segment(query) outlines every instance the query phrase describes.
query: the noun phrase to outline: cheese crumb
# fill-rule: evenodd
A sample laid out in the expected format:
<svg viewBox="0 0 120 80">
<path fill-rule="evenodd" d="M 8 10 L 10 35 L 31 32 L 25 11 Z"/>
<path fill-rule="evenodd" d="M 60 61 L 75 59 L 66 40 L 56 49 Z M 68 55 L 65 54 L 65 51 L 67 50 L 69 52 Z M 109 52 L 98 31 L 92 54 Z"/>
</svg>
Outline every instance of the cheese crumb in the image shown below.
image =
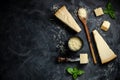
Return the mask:
<svg viewBox="0 0 120 80">
<path fill-rule="evenodd" d="M 87 13 L 85 9 L 84 8 L 80 8 L 78 11 L 78 15 L 83 18 L 86 18 L 87 17 Z"/>
<path fill-rule="evenodd" d="M 71 49 L 69 50 L 75 51 L 79 51 L 77 50 L 81 49 L 82 45 L 82 41 L 77 37 L 73 37 L 69 39 L 71 40 L 68 41 L 68 47 Z"/>
<path fill-rule="evenodd" d="M 88 54 L 86 53 L 82 54 L 80 54 L 80 64 L 87 64 L 89 62 L 88 58 Z"/>
<path fill-rule="evenodd" d="M 103 9 L 101 7 L 94 9 L 94 11 L 96 16 L 100 16 L 104 14 Z"/>
<path fill-rule="evenodd" d="M 110 22 L 108 21 L 104 21 L 101 26 L 101 29 L 105 31 L 109 31 L 108 30 L 110 27 Z"/>
</svg>

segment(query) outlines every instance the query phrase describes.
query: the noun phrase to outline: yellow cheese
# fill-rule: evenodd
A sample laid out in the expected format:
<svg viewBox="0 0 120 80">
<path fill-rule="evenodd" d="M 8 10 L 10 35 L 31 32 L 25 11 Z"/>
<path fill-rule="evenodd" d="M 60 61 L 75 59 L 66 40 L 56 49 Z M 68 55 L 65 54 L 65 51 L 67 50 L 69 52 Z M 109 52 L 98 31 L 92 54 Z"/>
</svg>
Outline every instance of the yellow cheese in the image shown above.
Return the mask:
<svg viewBox="0 0 120 80">
<path fill-rule="evenodd" d="M 110 48 L 103 38 L 102 37 L 98 32 L 97 30 L 93 30 L 93 34 L 96 44 L 99 55 L 101 60 L 102 64 L 106 63 L 116 58 L 117 56 Z"/>
<path fill-rule="evenodd" d="M 64 6 L 60 8 L 55 14 L 55 16 L 67 25 L 72 29 L 77 32 L 80 32 L 81 30 L 80 26 L 78 25 L 70 13 L 67 9 L 66 6 Z"/>
<path fill-rule="evenodd" d="M 86 9 L 82 8 L 81 7 L 78 11 L 78 16 L 79 16 L 83 18 L 87 18 L 87 14 Z"/>
<path fill-rule="evenodd" d="M 108 30 L 110 27 L 110 22 L 108 21 L 104 21 L 101 26 L 101 29 L 105 31 L 109 31 Z"/>
<path fill-rule="evenodd" d="M 96 16 L 100 16 L 104 14 L 103 9 L 101 7 L 94 9 L 94 11 Z"/>
<path fill-rule="evenodd" d="M 74 37 L 76 36 L 72 37 L 71 37 L 68 42 L 68 47 L 71 49 L 69 50 L 76 51 L 80 50 L 82 46 L 82 42 L 80 38 L 78 37 Z"/>
<path fill-rule="evenodd" d="M 82 54 L 80 54 L 80 64 L 87 64 L 89 62 L 88 58 L 88 54 L 86 53 Z"/>
</svg>

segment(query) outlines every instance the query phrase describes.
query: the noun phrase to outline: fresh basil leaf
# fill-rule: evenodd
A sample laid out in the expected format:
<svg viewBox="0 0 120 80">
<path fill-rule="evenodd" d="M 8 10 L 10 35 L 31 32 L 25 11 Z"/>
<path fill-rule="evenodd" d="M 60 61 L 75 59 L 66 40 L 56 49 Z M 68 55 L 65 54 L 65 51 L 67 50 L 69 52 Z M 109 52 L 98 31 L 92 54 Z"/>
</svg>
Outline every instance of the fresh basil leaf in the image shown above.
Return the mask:
<svg viewBox="0 0 120 80">
<path fill-rule="evenodd" d="M 112 6 L 113 5 L 109 2 L 108 1 L 107 8 L 108 9 L 110 10 L 113 9 Z"/>
<path fill-rule="evenodd" d="M 73 74 L 73 79 L 76 80 L 78 76 L 76 75 L 78 74 Z"/>
<path fill-rule="evenodd" d="M 69 67 L 66 69 L 68 73 L 72 75 L 73 79 L 76 80 L 76 79 L 78 76 L 79 74 L 79 76 L 85 73 L 83 70 L 79 70 L 77 67 L 71 68 Z"/>
<path fill-rule="evenodd" d="M 113 8 L 111 3 L 109 1 L 106 7 L 107 8 L 103 10 L 105 14 L 107 14 L 113 19 L 117 18 L 116 17 L 115 12 Z"/>
<path fill-rule="evenodd" d="M 67 72 L 70 74 L 73 74 L 73 68 L 67 68 Z"/>
<path fill-rule="evenodd" d="M 78 71 L 77 67 L 74 67 L 73 69 L 76 73 Z"/>
<path fill-rule="evenodd" d="M 110 17 L 114 19 L 115 19 L 115 13 L 114 15 L 111 11 L 111 13 L 109 13 Z"/>
<path fill-rule="evenodd" d="M 81 75 L 85 73 L 83 70 L 78 70 L 78 71 L 77 75 Z"/>
</svg>

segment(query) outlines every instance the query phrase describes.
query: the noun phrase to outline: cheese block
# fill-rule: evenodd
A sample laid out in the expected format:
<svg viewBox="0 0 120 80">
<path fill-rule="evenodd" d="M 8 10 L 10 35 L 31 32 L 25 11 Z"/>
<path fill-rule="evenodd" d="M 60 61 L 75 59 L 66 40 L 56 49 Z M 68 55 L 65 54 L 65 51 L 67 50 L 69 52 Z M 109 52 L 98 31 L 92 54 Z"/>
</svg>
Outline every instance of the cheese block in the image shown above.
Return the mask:
<svg viewBox="0 0 120 80">
<path fill-rule="evenodd" d="M 104 14 L 103 9 L 101 7 L 94 9 L 94 11 L 96 16 L 100 16 Z"/>
<path fill-rule="evenodd" d="M 67 25 L 72 29 L 77 32 L 80 32 L 81 30 L 80 26 L 78 25 L 70 13 L 67 9 L 66 6 L 64 6 L 60 8 L 55 14 L 55 16 Z"/>
<path fill-rule="evenodd" d="M 101 29 L 105 31 L 109 31 L 108 30 L 110 27 L 110 22 L 108 21 L 104 21 L 101 26 Z"/>
<path fill-rule="evenodd" d="M 80 64 L 87 64 L 89 62 L 88 58 L 88 54 L 86 53 L 82 53 L 84 54 L 80 54 Z"/>
<path fill-rule="evenodd" d="M 96 44 L 97 48 L 101 61 L 102 64 L 106 63 L 116 58 L 117 56 L 112 50 L 111 48 L 110 50 L 110 48 L 103 38 L 102 37 L 98 32 L 97 30 L 93 30 L 93 34 Z"/>
</svg>

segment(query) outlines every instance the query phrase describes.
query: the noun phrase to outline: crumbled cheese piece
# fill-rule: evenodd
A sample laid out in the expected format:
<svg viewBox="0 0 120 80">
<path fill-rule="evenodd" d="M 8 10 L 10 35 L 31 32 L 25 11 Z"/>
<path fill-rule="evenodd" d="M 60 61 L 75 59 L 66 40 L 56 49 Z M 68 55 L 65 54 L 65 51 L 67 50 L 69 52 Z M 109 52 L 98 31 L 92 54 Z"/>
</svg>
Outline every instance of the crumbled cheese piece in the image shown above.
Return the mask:
<svg viewBox="0 0 120 80">
<path fill-rule="evenodd" d="M 108 21 L 104 21 L 101 26 L 101 29 L 105 31 L 109 31 L 108 30 L 110 27 L 110 22 Z"/>
<path fill-rule="evenodd" d="M 80 8 L 78 11 L 78 15 L 83 18 L 86 18 L 87 17 L 87 13 L 85 9 L 84 8 Z"/>
<path fill-rule="evenodd" d="M 82 54 L 80 54 L 80 64 L 87 64 L 89 62 L 88 58 L 88 54 L 86 53 Z"/>
<path fill-rule="evenodd" d="M 77 37 L 73 37 L 69 39 L 71 40 L 68 41 L 68 45 L 70 49 L 70 50 L 74 51 L 78 51 L 82 46 L 82 44 L 81 40 Z"/>
<path fill-rule="evenodd" d="M 94 11 L 96 16 L 100 16 L 104 14 L 103 9 L 101 7 L 94 9 Z"/>
</svg>

